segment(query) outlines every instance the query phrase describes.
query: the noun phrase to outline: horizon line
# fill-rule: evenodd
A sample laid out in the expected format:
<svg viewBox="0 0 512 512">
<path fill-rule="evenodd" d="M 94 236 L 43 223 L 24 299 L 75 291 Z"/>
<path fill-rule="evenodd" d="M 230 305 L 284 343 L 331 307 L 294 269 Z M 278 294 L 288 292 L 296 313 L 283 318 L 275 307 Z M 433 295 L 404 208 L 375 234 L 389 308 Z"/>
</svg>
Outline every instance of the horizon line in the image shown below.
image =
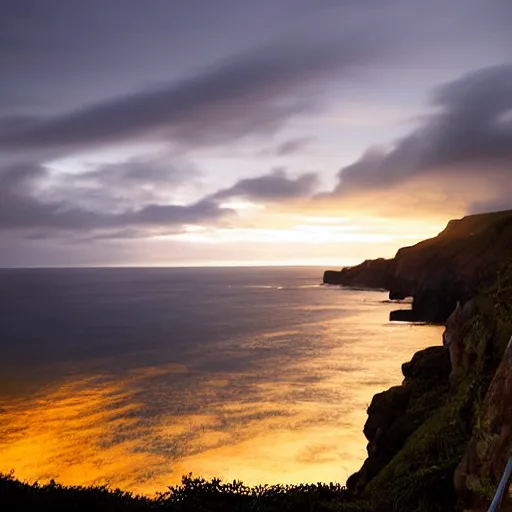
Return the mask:
<svg viewBox="0 0 512 512">
<path fill-rule="evenodd" d="M 189 265 L 184 264 L 174 265 L 123 264 L 116 264 L 110 265 L 106 264 L 94 265 L 31 265 L 9 266 L 0 266 L 0 270 L 39 270 L 52 269 L 56 270 L 87 269 L 163 269 L 172 268 L 176 269 L 193 268 L 284 268 L 330 267 L 341 268 L 353 265 L 355 263 L 338 263 L 334 264 L 324 263 L 272 263 L 266 262 L 261 264 L 255 263 L 248 264 L 238 263 L 229 263 L 211 264 L 203 265 L 199 264 Z"/>
</svg>

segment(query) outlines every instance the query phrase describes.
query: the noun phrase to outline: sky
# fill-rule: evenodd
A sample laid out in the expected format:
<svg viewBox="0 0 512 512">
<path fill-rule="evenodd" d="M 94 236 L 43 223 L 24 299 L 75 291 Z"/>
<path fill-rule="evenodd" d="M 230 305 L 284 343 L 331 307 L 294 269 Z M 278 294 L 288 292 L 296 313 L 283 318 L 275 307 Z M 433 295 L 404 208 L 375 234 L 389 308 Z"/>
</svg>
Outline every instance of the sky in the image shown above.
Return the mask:
<svg viewBox="0 0 512 512">
<path fill-rule="evenodd" d="M 2 0 L 0 12 L 0 266 L 199 265 L 311 264 L 341 266 L 369 258 L 393 255 L 398 248 L 437 234 L 449 219 L 472 213 L 512 208 L 512 2 L 505 0 L 265 0 L 250 2 L 235 0 Z"/>
</svg>

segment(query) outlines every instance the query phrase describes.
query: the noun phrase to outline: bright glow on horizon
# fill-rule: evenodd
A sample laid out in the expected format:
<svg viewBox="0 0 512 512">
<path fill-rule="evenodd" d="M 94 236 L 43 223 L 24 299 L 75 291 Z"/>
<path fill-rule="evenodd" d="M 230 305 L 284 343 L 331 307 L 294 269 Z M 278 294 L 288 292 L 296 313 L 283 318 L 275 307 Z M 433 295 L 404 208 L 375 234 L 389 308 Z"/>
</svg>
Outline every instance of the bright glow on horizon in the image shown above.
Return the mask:
<svg viewBox="0 0 512 512">
<path fill-rule="evenodd" d="M 307 244 L 330 243 L 358 243 L 362 244 L 381 243 L 387 243 L 395 241 L 413 241 L 418 239 L 417 235 L 407 234 L 352 233 L 326 229 L 322 230 L 317 227 L 305 226 L 298 226 L 290 230 L 268 229 L 245 229 L 241 228 L 219 229 L 206 232 L 190 232 L 158 236 L 159 238 L 197 243 L 255 242 L 279 243 L 298 242 Z"/>
</svg>

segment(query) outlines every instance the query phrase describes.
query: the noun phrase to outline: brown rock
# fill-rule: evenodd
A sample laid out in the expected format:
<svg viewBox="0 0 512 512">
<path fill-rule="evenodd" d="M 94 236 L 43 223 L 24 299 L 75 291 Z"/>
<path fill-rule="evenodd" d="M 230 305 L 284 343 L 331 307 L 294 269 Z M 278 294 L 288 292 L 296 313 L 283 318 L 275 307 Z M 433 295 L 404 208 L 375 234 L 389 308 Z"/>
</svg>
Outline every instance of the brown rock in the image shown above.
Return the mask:
<svg viewBox="0 0 512 512">
<path fill-rule="evenodd" d="M 455 472 L 454 483 L 456 489 L 467 507 L 477 509 L 488 506 L 497 487 L 508 460 L 512 453 L 512 337 L 500 365 L 489 387 L 485 400 L 466 453 Z M 500 510 L 512 509 L 512 501 L 509 494 Z"/>
</svg>

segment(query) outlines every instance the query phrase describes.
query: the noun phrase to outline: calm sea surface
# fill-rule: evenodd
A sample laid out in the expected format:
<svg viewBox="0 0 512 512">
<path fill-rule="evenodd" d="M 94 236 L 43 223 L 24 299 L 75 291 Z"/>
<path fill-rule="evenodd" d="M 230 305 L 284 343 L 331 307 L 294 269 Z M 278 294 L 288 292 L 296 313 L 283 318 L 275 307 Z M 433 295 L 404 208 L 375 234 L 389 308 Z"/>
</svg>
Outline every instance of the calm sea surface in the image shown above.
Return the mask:
<svg viewBox="0 0 512 512">
<path fill-rule="evenodd" d="M 19 479 L 55 479 L 66 484 L 104 484 L 150 494 L 178 481 L 184 473 L 241 480 L 250 483 L 344 481 L 364 460 L 366 442 L 361 432 L 372 395 L 401 382 L 400 365 L 417 350 L 441 342 L 440 327 L 388 323 L 388 312 L 397 306 L 386 303 L 386 293 L 348 290 L 320 285 L 322 268 L 153 269 L 82 269 L 0 270 L 0 473 L 14 469 Z"/>
</svg>

